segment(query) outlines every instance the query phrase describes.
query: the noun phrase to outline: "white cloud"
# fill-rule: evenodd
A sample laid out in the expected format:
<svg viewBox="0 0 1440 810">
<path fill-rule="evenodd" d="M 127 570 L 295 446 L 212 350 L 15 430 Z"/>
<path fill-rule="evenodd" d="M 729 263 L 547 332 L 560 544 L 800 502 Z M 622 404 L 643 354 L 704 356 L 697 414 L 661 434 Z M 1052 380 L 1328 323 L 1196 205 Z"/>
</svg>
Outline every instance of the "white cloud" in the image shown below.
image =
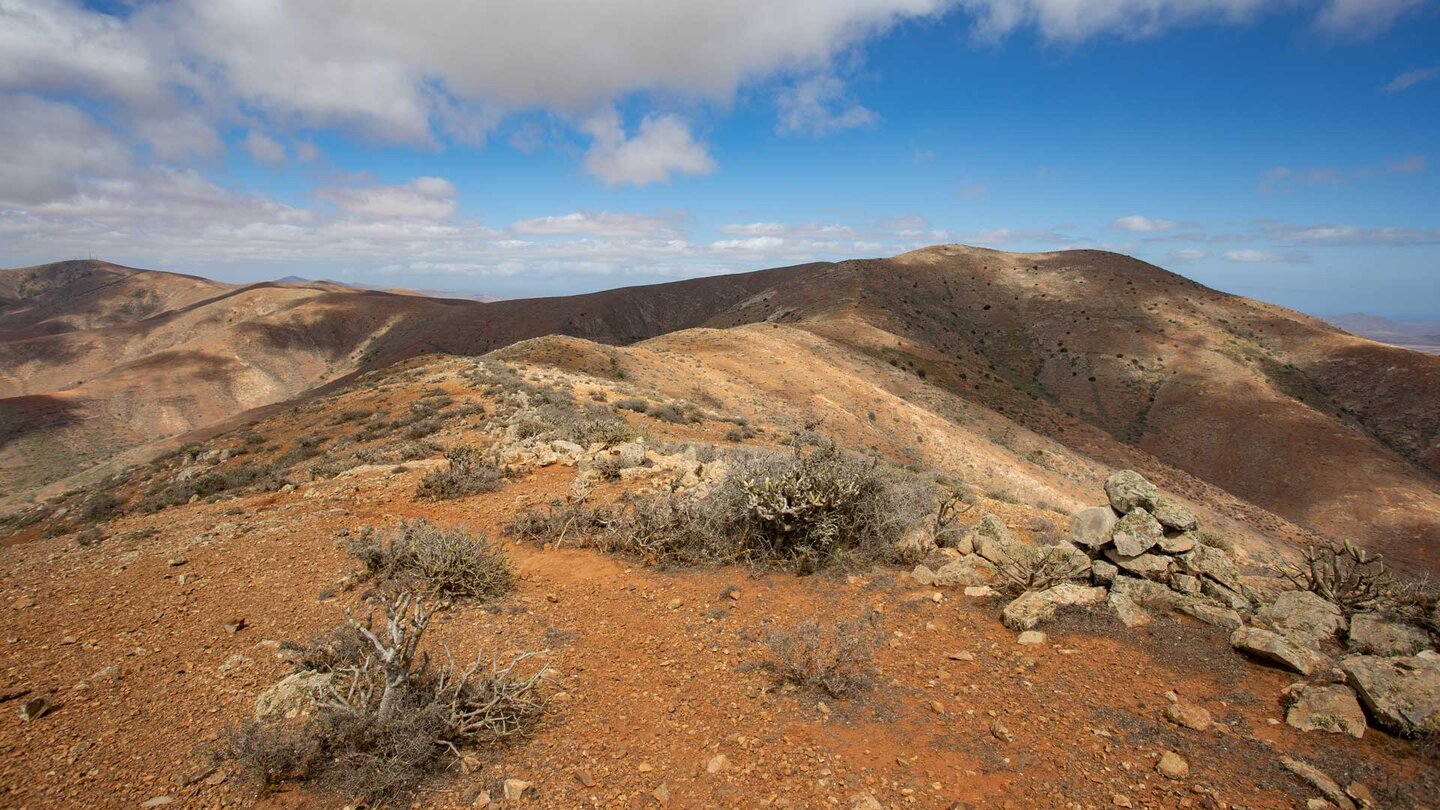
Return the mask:
<svg viewBox="0 0 1440 810">
<path fill-rule="evenodd" d="M 251 129 L 248 134 L 245 143 L 246 150 L 255 161 L 266 165 L 275 166 L 284 164 L 288 157 L 287 151 L 283 145 L 259 129 Z"/>
<path fill-rule="evenodd" d="M 25 207 L 72 195 L 83 186 L 85 178 L 93 173 L 127 172 L 131 165 L 130 151 L 120 140 L 75 106 L 24 95 L 0 94 L 0 164 L 0 204 Z"/>
<path fill-rule="evenodd" d="M 344 213 L 367 219 L 442 220 L 452 216 L 456 208 L 456 189 L 448 180 L 435 177 L 419 177 L 404 185 L 328 188 L 317 191 L 316 196 L 331 202 Z"/>
<path fill-rule="evenodd" d="M 841 130 L 874 125 L 879 117 L 872 111 L 855 102 L 842 81 L 834 76 L 820 75 L 806 78 L 782 90 L 776 99 L 780 117 L 775 131 L 780 135 L 797 134 L 819 137 Z"/>
<path fill-rule="evenodd" d="M 1171 252 L 1168 257 L 1171 261 L 1182 262 L 1188 262 L 1199 261 L 1209 257 L 1210 253 L 1207 251 L 1199 249 L 1182 249 Z"/>
<path fill-rule="evenodd" d="M 1024 28 L 1034 28 L 1047 40 L 1072 42 L 1104 35 L 1137 38 L 1153 36 L 1173 27 L 1209 23 L 1236 24 L 1249 22 L 1266 13 L 1288 11 L 1297 4 L 1292 0 L 958 0 L 960 6 L 975 17 L 975 34 L 982 39 L 997 39 Z M 1326 33 L 1352 38 L 1370 37 L 1390 27 L 1400 16 L 1422 4 L 1424 0 L 1311 0 L 1303 5 L 1318 8 L 1313 24 Z"/>
<path fill-rule="evenodd" d="M 1384 175 L 1403 174 L 1416 174 L 1424 172 L 1428 162 L 1424 155 L 1413 154 L 1396 159 L 1388 159 L 1377 165 L 1363 166 L 1356 168 L 1316 167 L 1304 169 L 1294 169 L 1284 166 L 1276 167 L 1267 171 L 1260 177 L 1259 190 L 1267 192 L 1291 191 L 1302 186 L 1320 186 L 1339 185 L 1373 178 Z"/>
<path fill-rule="evenodd" d="M 618 113 L 611 109 L 585 120 L 583 128 L 594 139 L 582 162 L 586 171 L 609 185 L 643 185 L 660 182 L 668 182 L 672 174 L 708 174 L 714 171 L 715 163 L 704 144 L 695 140 L 688 126 L 678 117 L 671 115 L 650 115 L 643 119 L 635 135 L 627 138 Z"/>
<path fill-rule="evenodd" d="M 1433 79 L 1440 75 L 1440 66 L 1415 69 L 1401 73 L 1384 88 L 1386 93 L 1393 94 L 1402 92 L 1416 85 Z"/>
<path fill-rule="evenodd" d="M 1416 174 L 1424 171 L 1427 164 L 1425 156 L 1421 155 L 1410 155 L 1403 158 L 1389 161 L 1383 167 L 1382 172 L 1389 174 Z"/>
<path fill-rule="evenodd" d="M 1265 237 L 1274 241 L 1317 246 L 1350 246 L 1363 245 L 1406 246 L 1440 244 L 1440 229 L 1419 229 L 1390 226 L 1368 228 L 1351 225 L 1298 225 L 1270 220 L 1260 222 Z"/>
<path fill-rule="evenodd" d="M 512 224 L 509 229 L 518 234 L 547 236 L 584 234 L 615 237 L 662 236 L 676 236 L 675 218 L 634 214 L 592 213 L 576 212 L 560 216 L 549 216 L 519 221 Z"/>
<path fill-rule="evenodd" d="M 1254 249 L 1239 249 L 1226 252 L 1221 255 L 1228 261 L 1239 263 L 1304 263 L 1309 261 L 1309 255 L 1302 252 L 1294 252 L 1278 253 L 1273 251 Z"/>
<path fill-rule="evenodd" d="M 1328 0 L 1316 20 L 1316 26 L 1327 33 L 1346 38 L 1369 38 L 1385 31 L 1401 16 L 1423 5 L 1426 0 Z"/>
<path fill-rule="evenodd" d="M 1153 219 L 1140 215 L 1132 215 L 1116 219 L 1110 227 L 1131 232 L 1149 233 L 1173 230 L 1177 225 L 1175 221 L 1160 219 Z"/>
</svg>

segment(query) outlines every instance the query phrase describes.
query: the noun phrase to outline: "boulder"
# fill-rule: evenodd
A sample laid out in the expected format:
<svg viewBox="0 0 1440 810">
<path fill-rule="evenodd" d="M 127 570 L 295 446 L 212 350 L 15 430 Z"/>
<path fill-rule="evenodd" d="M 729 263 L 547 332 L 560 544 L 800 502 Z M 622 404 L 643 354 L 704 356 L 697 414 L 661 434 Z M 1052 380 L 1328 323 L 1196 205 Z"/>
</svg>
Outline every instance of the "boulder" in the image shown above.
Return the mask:
<svg viewBox="0 0 1440 810">
<path fill-rule="evenodd" d="M 617 457 L 622 468 L 636 467 L 644 463 L 646 456 L 645 448 L 642 444 L 635 442 L 625 442 L 615 446 L 611 453 Z"/>
<path fill-rule="evenodd" d="M 1097 584 L 1101 584 L 1108 585 L 1114 582 L 1118 571 L 1118 567 L 1104 560 L 1097 559 L 1092 561 L 1092 580 Z"/>
<path fill-rule="evenodd" d="M 1245 613 L 1253 611 L 1253 605 L 1245 596 L 1208 578 L 1200 579 L 1202 594 L 1231 609 Z"/>
<path fill-rule="evenodd" d="M 1191 575 L 1180 573 L 1172 573 L 1169 579 L 1170 587 L 1180 593 L 1193 596 L 1202 593 L 1202 588 L 1201 581 L 1197 578 Z"/>
<path fill-rule="evenodd" d="M 1137 507 L 1152 509 L 1159 494 L 1157 488 L 1138 473 L 1130 470 L 1120 470 L 1108 477 L 1104 485 L 1106 493 L 1112 507 L 1122 514 L 1127 514 Z"/>
<path fill-rule="evenodd" d="M 1160 539 L 1157 544 L 1161 550 L 1168 554 L 1179 554 L 1191 551 L 1196 547 L 1197 543 L 1190 532 L 1179 532 L 1167 531 Z"/>
<path fill-rule="evenodd" d="M 1412 656 L 1429 647 L 1429 635 L 1425 630 L 1403 622 L 1392 620 L 1375 613 L 1362 613 L 1351 617 L 1348 637 L 1350 650 L 1358 653 L 1385 656 Z"/>
<path fill-rule="evenodd" d="M 1286 724 L 1303 731 L 1322 731 L 1334 733 L 1344 733 L 1357 738 L 1362 737 L 1366 726 L 1365 715 L 1354 692 L 1344 685 L 1332 684 L 1298 684 L 1290 689 L 1292 700 L 1286 712 Z"/>
<path fill-rule="evenodd" d="M 1238 593 L 1242 587 L 1239 569 L 1228 555 L 1222 550 L 1203 545 L 1196 545 L 1192 551 L 1177 555 L 1181 570 L 1185 573 L 1210 579 Z"/>
<path fill-rule="evenodd" d="M 1131 557 L 1144 553 L 1160 542 L 1164 535 L 1163 528 L 1144 507 L 1137 507 L 1117 521 L 1110 536 L 1118 553 L 1127 557 Z"/>
<path fill-rule="evenodd" d="M 1170 589 L 1159 583 L 1122 574 L 1115 577 L 1111 585 L 1112 592 L 1119 593 L 1144 606 L 1152 606 L 1175 607 L 1182 597 Z"/>
<path fill-rule="evenodd" d="M 1158 495 L 1154 501 L 1154 507 L 1151 511 L 1156 520 L 1166 528 L 1179 532 L 1188 532 L 1196 530 L 1200 524 L 1193 512 L 1177 501 L 1164 495 Z"/>
<path fill-rule="evenodd" d="M 279 717 L 290 718 L 307 715 L 321 696 L 329 689 L 333 679 L 332 674 L 308 670 L 291 674 L 263 691 L 256 699 L 254 717 L 261 720 Z"/>
<path fill-rule="evenodd" d="M 979 555 L 971 554 L 959 558 L 946 564 L 935 571 L 934 584 L 942 586 L 975 586 L 989 584 L 995 580 L 997 573 L 996 566 Z"/>
<path fill-rule="evenodd" d="M 1009 603 L 1002 611 L 1002 621 L 1006 627 L 1018 631 L 1030 630 L 1053 618 L 1060 606 L 1081 606 L 1098 604 L 1107 598 L 1106 588 L 1065 583 L 1042 590 L 1027 592 Z"/>
<path fill-rule="evenodd" d="M 1255 616 L 1284 636 L 1307 646 L 1318 647 L 1323 640 L 1332 639 L 1345 627 L 1345 621 L 1338 607 L 1327 600 L 1309 591 L 1292 590 L 1282 593 L 1271 603 L 1262 607 Z"/>
<path fill-rule="evenodd" d="M 1126 595 L 1112 591 L 1107 598 L 1107 604 L 1114 614 L 1126 627 L 1131 628 L 1149 624 L 1151 620 L 1149 615 L 1142 608 Z"/>
<path fill-rule="evenodd" d="M 1093 564 L 1089 556 L 1083 550 L 1068 542 L 1062 541 L 1056 544 L 1040 547 L 1040 554 L 1048 556 L 1047 569 L 1058 575 L 1073 579 L 1088 579 L 1091 573 Z"/>
<path fill-rule="evenodd" d="M 1243 619 L 1236 611 L 1221 607 L 1193 597 L 1184 597 L 1176 606 L 1179 611 L 1207 624 L 1229 630 L 1235 630 L 1243 625 Z"/>
<path fill-rule="evenodd" d="M 1161 554 L 1143 553 L 1133 556 L 1129 556 L 1119 553 L 1118 548 L 1110 548 L 1105 550 L 1105 557 L 1120 569 L 1128 573 L 1148 579 L 1159 581 L 1164 581 L 1168 579 L 1172 564 L 1170 558 Z"/>
<path fill-rule="evenodd" d="M 1230 639 L 1232 646 L 1248 654 L 1307 676 L 1325 667 L 1330 662 L 1325 656 L 1308 647 L 1294 642 L 1283 636 L 1262 628 L 1245 626 L 1235 630 Z"/>
<path fill-rule="evenodd" d="M 1386 658 L 1366 655 L 1345 657 L 1339 664 L 1349 684 L 1359 696 L 1365 707 L 1379 726 L 1392 733 L 1403 736 L 1413 736 L 1440 731 L 1440 654 L 1427 650 L 1415 656 Z"/>
<path fill-rule="evenodd" d="M 1006 564 L 1022 558 L 1030 547 L 1018 538 L 1004 523 L 1001 519 L 991 514 L 985 514 L 981 519 L 976 528 L 974 543 L 976 553 L 987 560 L 998 565 Z"/>
<path fill-rule="evenodd" d="M 1082 548 L 1098 549 L 1109 543 L 1112 531 L 1118 519 L 1113 509 L 1107 506 L 1097 506 L 1081 510 L 1071 518 L 1070 533 L 1071 541 Z"/>
</svg>

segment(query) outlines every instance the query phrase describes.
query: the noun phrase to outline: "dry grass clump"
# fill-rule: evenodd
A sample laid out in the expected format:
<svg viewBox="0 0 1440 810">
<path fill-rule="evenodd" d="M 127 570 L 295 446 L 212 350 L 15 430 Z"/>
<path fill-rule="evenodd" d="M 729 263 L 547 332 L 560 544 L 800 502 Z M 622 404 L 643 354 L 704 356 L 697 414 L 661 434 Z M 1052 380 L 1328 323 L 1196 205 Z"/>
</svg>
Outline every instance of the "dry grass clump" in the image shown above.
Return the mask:
<svg viewBox="0 0 1440 810">
<path fill-rule="evenodd" d="M 363 578 L 423 588 L 441 597 L 483 599 L 492 598 L 506 593 L 513 587 L 515 575 L 506 553 L 483 534 L 472 534 L 462 527 L 446 529 L 422 519 L 402 523 L 383 532 L 365 526 L 358 537 L 347 542 L 347 550 L 363 565 Z"/>
<path fill-rule="evenodd" d="M 504 664 L 480 658 L 462 670 L 446 650 L 445 663 L 435 667 L 419 646 L 433 614 L 412 592 L 384 600 L 384 624 L 377 626 L 372 615 L 362 622 L 351 617 L 336 637 L 347 639 L 345 654 L 328 659 L 328 685 L 316 699 L 308 715 L 295 719 L 274 718 L 249 722 L 231 733 L 226 753 L 265 787 L 297 780 L 374 807 L 404 802 L 422 782 L 469 750 L 482 750 L 530 731 L 544 710 L 546 670 L 531 664 L 534 653 L 522 654 Z"/>
<path fill-rule="evenodd" d="M 773 631 L 767 635 L 766 642 L 772 657 L 765 664 L 785 681 L 805 690 L 821 692 L 837 699 L 849 696 L 867 687 L 874 676 L 873 656 L 880 640 L 874 614 L 872 614 L 824 628 L 812 621 L 803 622 L 790 629 Z"/>
<path fill-rule="evenodd" d="M 461 445 L 451 449 L 446 454 L 450 464 L 447 468 L 432 470 L 423 477 L 416 489 L 416 499 L 439 500 L 449 500 L 499 490 L 502 484 L 503 472 L 496 458 L 484 455 L 475 446 Z"/>
</svg>

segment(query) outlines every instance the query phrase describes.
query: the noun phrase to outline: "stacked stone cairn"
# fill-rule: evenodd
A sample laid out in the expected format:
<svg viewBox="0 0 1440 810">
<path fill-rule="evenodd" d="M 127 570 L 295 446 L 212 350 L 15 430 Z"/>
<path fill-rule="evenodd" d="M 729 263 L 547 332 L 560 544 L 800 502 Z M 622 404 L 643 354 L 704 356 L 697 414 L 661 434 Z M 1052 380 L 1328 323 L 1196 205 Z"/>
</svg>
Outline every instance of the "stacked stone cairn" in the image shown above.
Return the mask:
<svg viewBox="0 0 1440 810">
<path fill-rule="evenodd" d="M 1346 617 L 1338 606 L 1274 573 L 1246 574 L 1212 534 L 1202 532 L 1196 514 L 1132 470 L 1112 473 L 1105 483 L 1108 505 L 1087 508 L 1073 516 L 1068 540 L 1042 545 L 1026 544 L 995 515 L 983 515 L 973 530 L 931 549 L 910 575 L 923 586 L 963 586 L 967 596 L 994 596 L 1019 590 L 1007 572 L 1044 565 L 1043 587 L 1026 590 L 1004 606 L 1001 621 L 1015 631 L 1029 631 L 1054 618 L 1063 607 L 1106 607 L 1128 628 L 1150 624 L 1152 610 L 1171 610 L 1230 632 L 1230 645 L 1258 662 L 1294 672 L 1305 678 L 1286 689 L 1288 724 L 1302 730 L 1363 735 L 1368 719 L 1379 728 L 1406 737 L 1440 732 L 1440 656 L 1428 631 L 1391 616 L 1365 612 Z"/>
</svg>

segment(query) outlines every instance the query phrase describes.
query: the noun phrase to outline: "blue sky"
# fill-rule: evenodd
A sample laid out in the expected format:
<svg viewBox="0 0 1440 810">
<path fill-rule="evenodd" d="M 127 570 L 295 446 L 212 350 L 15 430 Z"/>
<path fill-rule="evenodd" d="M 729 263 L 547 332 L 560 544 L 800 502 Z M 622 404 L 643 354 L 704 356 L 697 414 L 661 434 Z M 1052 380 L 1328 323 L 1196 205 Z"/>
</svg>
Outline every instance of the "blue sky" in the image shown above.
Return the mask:
<svg viewBox="0 0 1440 810">
<path fill-rule="evenodd" d="M 81 4 L 60 0 L 0 0 L 0 263 L 11 266 L 85 255 L 244 282 L 293 274 L 375 284 L 516 296 L 565 293 L 823 259 L 888 255 L 942 241 L 1032 252 L 1090 246 L 1129 253 L 1216 287 L 1325 315 L 1358 310 L 1400 318 L 1440 320 L 1440 47 L 1440 2 L 1418 0 L 752 0 L 721 4 L 619 0 L 385 4 L 193 1 Z"/>
</svg>

